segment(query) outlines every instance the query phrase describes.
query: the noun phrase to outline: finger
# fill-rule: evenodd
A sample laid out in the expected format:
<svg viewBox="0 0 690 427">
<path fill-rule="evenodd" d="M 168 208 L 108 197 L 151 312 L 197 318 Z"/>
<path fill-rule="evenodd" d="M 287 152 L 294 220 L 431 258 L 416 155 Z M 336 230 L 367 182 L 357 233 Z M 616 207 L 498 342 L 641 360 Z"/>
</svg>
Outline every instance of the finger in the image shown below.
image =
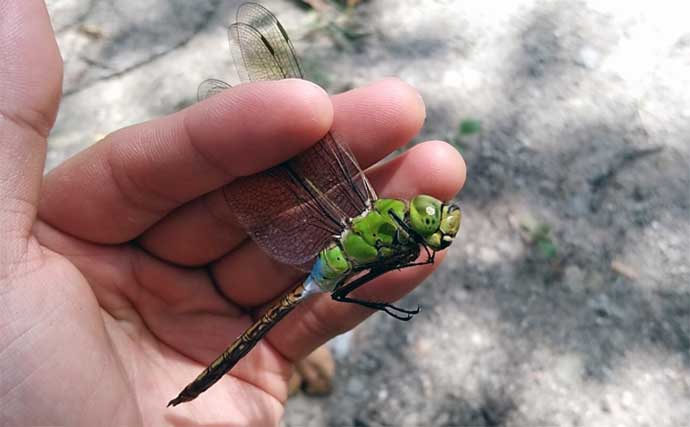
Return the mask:
<svg viewBox="0 0 690 427">
<path fill-rule="evenodd" d="M 415 146 L 405 153 L 368 171 L 368 176 L 381 195 L 408 199 L 418 194 L 430 194 L 442 200 L 448 200 L 461 189 L 465 179 L 465 167 L 463 159 L 456 150 L 444 142 L 432 141 Z M 251 241 L 247 242 L 214 264 L 212 271 L 216 281 L 225 295 L 238 305 L 252 307 L 264 304 L 282 294 L 304 275 L 291 267 L 281 264 L 262 252 L 256 244 Z"/>
<path fill-rule="evenodd" d="M 42 0 L 0 2 L 0 86 L 0 232 L 2 244 L 25 239 L 34 221 L 45 156 L 45 139 L 55 120 L 61 89 L 62 64 L 48 16 Z"/>
<path fill-rule="evenodd" d="M 419 92 L 413 87 L 398 78 L 388 78 L 363 87 L 334 96 L 333 103 L 335 112 L 332 132 L 337 139 L 350 147 L 355 155 L 361 167 L 365 169 L 409 142 L 422 128 L 426 115 L 425 106 Z"/>
<path fill-rule="evenodd" d="M 41 218 L 58 229 L 84 239 L 101 243 L 116 243 L 132 239 L 177 207 L 225 184 L 235 177 L 253 174 L 291 157 L 309 146 L 329 129 L 332 121 L 332 105 L 324 91 L 311 83 L 299 80 L 285 80 L 247 84 L 236 87 L 172 115 L 118 131 L 64 163 L 46 177 L 39 212 Z"/>
<path fill-rule="evenodd" d="M 350 146 L 364 168 L 379 160 L 406 143 L 419 132 L 425 117 L 424 106 L 416 90 L 398 79 L 388 79 L 332 97 L 334 118 L 333 132 L 341 143 Z M 140 240 L 143 246 L 158 257 L 184 265 L 202 265 L 220 257 L 240 244 L 247 237 L 243 230 L 233 223 L 221 190 L 193 201 L 174 212 L 146 232 Z M 263 264 L 271 264 L 264 259 Z"/>
<path fill-rule="evenodd" d="M 432 195 L 443 200 L 449 200 L 461 188 L 465 180 L 465 164 L 458 152 L 445 143 L 435 141 L 419 145 L 410 151 L 371 171 L 372 179 L 382 186 L 382 194 L 408 198 L 420 193 Z M 328 294 L 317 296 L 306 302 L 280 323 L 268 336 L 268 340 L 281 354 L 293 361 L 302 358 L 329 339 L 352 328 L 371 314 L 372 310 L 351 304 L 334 302 Z M 435 265 L 408 268 L 388 273 L 357 290 L 354 295 L 364 300 L 390 302 L 398 300 L 413 289 L 439 265 L 445 255 L 441 252 L 437 254 Z"/>
</svg>

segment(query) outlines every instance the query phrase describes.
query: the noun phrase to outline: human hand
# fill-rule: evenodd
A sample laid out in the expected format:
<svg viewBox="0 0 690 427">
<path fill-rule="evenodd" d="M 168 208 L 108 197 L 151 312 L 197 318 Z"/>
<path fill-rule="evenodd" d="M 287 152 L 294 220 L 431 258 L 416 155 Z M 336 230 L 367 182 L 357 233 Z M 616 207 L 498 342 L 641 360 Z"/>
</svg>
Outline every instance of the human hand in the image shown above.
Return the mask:
<svg viewBox="0 0 690 427">
<path fill-rule="evenodd" d="M 302 274 L 267 257 L 232 221 L 220 188 L 237 177 L 259 172 L 304 150 L 332 127 L 339 140 L 350 145 L 364 168 L 406 143 L 422 127 L 424 106 L 414 89 L 393 78 L 329 98 L 323 91 L 310 83 L 294 80 L 245 84 L 167 117 L 119 130 L 42 177 L 47 137 L 57 111 L 61 86 L 62 65 L 44 5 L 38 0 L 19 0 L 0 3 L 0 164 L 0 409 L 0 425 L 54 424 L 59 425 L 275 425 L 281 417 L 292 364 L 326 340 L 355 326 L 372 311 L 350 304 L 338 304 L 325 295 L 311 298 L 286 317 L 230 374 L 196 400 L 170 410 L 165 405 L 250 324 L 250 316 L 297 282 Z M 366 173 L 381 195 L 406 197 L 420 192 L 449 200 L 465 182 L 464 162 L 454 149 L 441 142 L 427 142 Z M 373 300 L 396 300 L 415 287 L 434 267 L 422 267 L 391 273 L 362 288 L 358 295 Z"/>
</svg>

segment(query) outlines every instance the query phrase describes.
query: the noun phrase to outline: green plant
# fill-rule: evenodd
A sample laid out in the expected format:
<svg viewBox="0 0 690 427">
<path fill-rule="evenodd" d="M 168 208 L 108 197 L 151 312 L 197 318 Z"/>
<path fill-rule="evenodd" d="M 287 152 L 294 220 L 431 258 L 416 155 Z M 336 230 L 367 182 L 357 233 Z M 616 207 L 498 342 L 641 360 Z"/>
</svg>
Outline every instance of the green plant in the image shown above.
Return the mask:
<svg viewBox="0 0 690 427">
<path fill-rule="evenodd" d="M 462 153 L 468 145 L 470 138 L 480 133 L 482 129 L 481 123 L 478 119 L 469 118 L 461 120 L 451 141 Z"/>
</svg>

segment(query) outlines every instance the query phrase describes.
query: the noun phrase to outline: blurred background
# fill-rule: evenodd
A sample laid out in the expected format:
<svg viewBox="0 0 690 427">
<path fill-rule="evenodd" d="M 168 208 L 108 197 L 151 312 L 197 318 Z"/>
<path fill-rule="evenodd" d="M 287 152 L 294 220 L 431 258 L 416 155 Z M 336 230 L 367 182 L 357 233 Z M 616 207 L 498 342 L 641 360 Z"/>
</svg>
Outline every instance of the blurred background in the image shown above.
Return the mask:
<svg viewBox="0 0 690 427">
<path fill-rule="evenodd" d="M 426 101 L 428 117 L 422 133 L 409 144 L 428 139 L 446 139 L 462 152 L 468 164 L 468 182 L 458 199 L 465 212 L 463 228 L 441 269 L 401 304 L 422 306 L 422 313 L 406 324 L 378 313 L 353 332 L 331 344 L 337 364 L 332 393 L 324 397 L 294 396 L 287 405 L 284 426 L 682 426 L 690 421 L 690 88 L 690 7 L 673 1 L 472 1 L 434 0 L 304 1 L 274 0 L 261 2 L 277 15 L 291 36 L 309 77 L 334 93 L 395 74 L 418 88 Z M 203 0 L 47 0 L 65 63 L 64 99 L 50 143 L 48 169 L 116 129 L 179 110 L 195 102 L 197 85 L 210 76 L 237 83 L 224 27 L 232 21 L 239 1 Z"/>
</svg>

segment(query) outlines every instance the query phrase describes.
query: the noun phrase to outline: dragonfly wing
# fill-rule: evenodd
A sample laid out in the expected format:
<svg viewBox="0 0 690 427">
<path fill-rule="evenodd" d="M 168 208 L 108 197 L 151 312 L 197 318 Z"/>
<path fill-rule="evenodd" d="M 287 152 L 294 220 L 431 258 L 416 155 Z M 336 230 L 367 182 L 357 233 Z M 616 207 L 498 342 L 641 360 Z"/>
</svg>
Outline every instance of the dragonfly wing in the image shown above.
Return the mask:
<svg viewBox="0 0 690 427">
<path fill-rule="evenodd" d="M 239 7 L 236 16 L 236 23 L 230 26 L 228 33 L 230 47 L 240 79 L 244 82 L 267 80 L 278 80 L 288 78 L 304 78 L 291 41 L 282 25 L 273 14 L 261 5 L 254 3 L 245 3 Z"/>
<path fill-rule="evenodd" d="M 321 249 L 344 230 L 350 218 L 361 214 L 376 196 L 349 149 L 337 142 L 329 132 L 325 137 L 301 154 L 286 162 L 261 173 L 239 179 L 226 186 L 225 193 L 230 209 L 250 235 L 267 253 L 282 262 L 303 267 L 316 257 Z M 230 27 L 228 32 L 231 48 L 240 77 L 244 81 L 277 80 L 287 78 L 302 78 L 302 72 L 291 42 L 282 26 L 273 14 L 258 4 L 250 3 L 241 6 L 237 15 L 237 22 Z"/>
<path fill-rule="evenodd" d="M 323 191 L 323 196 L 338 207 L 347 219 L 360 215 L 369 207 L 369 201 L 377 199 L 374 191 L 349 148 L 336 140 L 330 131 L 319 141 L 307 150 L 287 162 L 294 170 L 314 184 L 314 186 Z"/>
<path fill-rule="evenodd" d="M 308 270 L 308 265 L 328 243 L 333 237 L 342 231 L 342 225 L 335 223 L 331 214 L 323 211 L 323 208 L 300 183 L 296 181 L 288 168 L 275 167 L 264 172 L 247 177 L 238 178 L 223 189 L 230 210 L 252 238 L 262 249 L 280 262 L 295 265 Z"/>
<path fill-rule="evenodd" d="M 232 88 L 229 84 L 221 80 L 215 79 L 206 79 L 200 83 L 197 92 L 197 100 L 201 101 L 215 95 L 220 92 L 227 89 Z"/>
</svg>

